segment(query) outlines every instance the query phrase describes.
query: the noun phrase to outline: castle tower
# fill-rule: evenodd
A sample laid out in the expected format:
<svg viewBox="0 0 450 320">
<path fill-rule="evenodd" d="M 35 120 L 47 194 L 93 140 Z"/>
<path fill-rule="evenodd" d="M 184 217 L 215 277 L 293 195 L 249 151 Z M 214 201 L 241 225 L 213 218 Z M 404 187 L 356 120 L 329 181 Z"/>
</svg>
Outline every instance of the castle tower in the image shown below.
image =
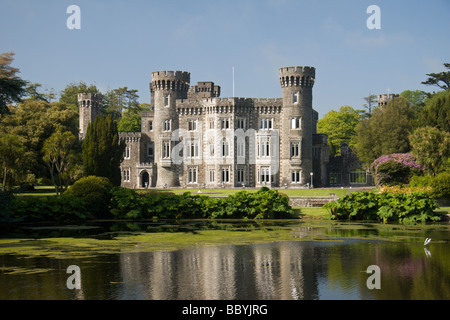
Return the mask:
<svg viewBox="0 0 450 320">
<path fill-rule="evenodd" d="M 282 143 L 280 146 L 280 186 L 286 184 L 293 186 L 293 182 L 299 185 L 304 185 L 311 182 L 311 178 L 310 173 L 313 172 L 313 164 L 312 145 L 314 129 L 313 124 L 312 91 L 315 79 L 315 67 L 284 67 L 279 69 L 280 84 L 282 88 L 283 108 L 283 112 L 280 133 Z"/>
<path fill-rule="evenodd" d="M 151 101 L 154 111 L 154 122 L 153 126 L 154 134 L 154 159 L 156 166 L 156 187 L 174 187 L 179 186 L 180 165 L 175 165 L 172 160 L 172 149 L 177 142 L 171 140 L 172 131 L 179 129 L 179 121 L 176 106 L 176 99 L 186 99 L 189 88 L 190 80 L 190 73 L 179 71 L 157 71 L 152 73 L 152 82 L 150 83 Z"/>
<path fill-rule="evenodd" d="M 84 139 L 87 131 L 88 124 L 94 121 L 97 116 L 100 115 L 100 107 L 102 103 L 102 94 L 82 93 L 78 94 L 79 118 L 79 136 L 80 140 Z"/>
</svg>

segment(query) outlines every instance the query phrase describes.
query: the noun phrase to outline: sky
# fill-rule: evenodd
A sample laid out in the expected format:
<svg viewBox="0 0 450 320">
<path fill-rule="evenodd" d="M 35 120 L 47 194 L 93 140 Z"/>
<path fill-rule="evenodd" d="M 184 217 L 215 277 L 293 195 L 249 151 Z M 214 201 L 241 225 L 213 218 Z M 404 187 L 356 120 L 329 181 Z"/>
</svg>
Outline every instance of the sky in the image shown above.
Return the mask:
<svg viewBox="0 0 450 320">
<path fill-rule="evenodd" d="M 233 97 L 233 65 L 235 97 L 274 98 L 282 96 L 278 73 L 278 68 L 290 66 L 312 66 L 316 68 L 316 80 L 313 91 L 313 106 L 322 118 L 329 110 L 338 110 L 340 106 L 347 105 L 360 110 L 365 102 L 363 98 L 370 94 L 397 93 L 407 90 L 439 91 L 439 88 L 422 85 L 427 73 L 444 71 L 443 63 L 450 62 L 450 0 L 411 1 L 391 0 L 316 0 L 192 0 L 188 1 L 172 0 L 157 1 L 121 0 L 0 0 L 0 52 L 15 52 L 15 59 L 12 65 L 20 69 L 23 80 L 42 84 L 44 89 L 60 92 L 69 84 L 81 81 L 95 85 L 104 93 L 108 90 L 126 86 L 130 89 L 137 89 L 140 102 L 150 102 L 149 84 L 152 71 L 169 70 L 187 71 L 191 73 L 191 85 L 201 81 L 212 81 L 221 87 L 221 97 Z M 66 13 L 70 4 L 80 7 L 80 29 L 68 29 L 67 20 L 73 21 L 72 11 Z M 369 29 L 366 21 L 372 22 L 373 12 L 366 13 L 369 5 L 377 5 L 380 10 L 380 29 Z"/>
</svg>

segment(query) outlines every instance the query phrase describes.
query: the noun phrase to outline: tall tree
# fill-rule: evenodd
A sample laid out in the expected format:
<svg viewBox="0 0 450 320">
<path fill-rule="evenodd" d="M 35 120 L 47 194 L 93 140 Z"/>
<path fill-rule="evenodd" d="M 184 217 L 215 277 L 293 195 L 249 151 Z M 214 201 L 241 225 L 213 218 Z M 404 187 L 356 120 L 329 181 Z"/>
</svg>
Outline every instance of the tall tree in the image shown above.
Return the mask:
<svg viewBox="0 0 450 320">
<path fill-rule="evenodd" d="M 120 88 L 108 91 L 105 96 L 105 110 L 106 114 L 112 114 L 114 121 L 119 121 L 122 115 L 124 110 L 129 110 L 133 113 L 139 113 L 140 106 L 138 101 L 139 95 L 137 94 L 138 90 L 130 89 L 129 90 L 127 86 Z"/>
<path fill-rule="evenodd" d="M 91 93 L 96 94 L 101 93 L 96 86 L 92 84 L 88 85 L 85 82 L 81 81 L 78 83 L 71 83 L 65 87 L 65 89 L 61 91 L 60 95 L 59 102 L 64 103 L 78 113 L 78 93 Z"/>
<path fill-rule="evenodd" d="M 26 94 L 28 98 L 35 100 L 39 100 L 47 102 L 51 102 L 55 97 L 56 95 L 52 88 L 50 91 L 46 90 L 45 89 L 46 93 L 39 92 L 42 85 L 39 83 L 33 83 L 27 82 L 27 85 L 25 89 L 27 93 Z"/>
<path fill-rule="evenodd" d="M 82 149 L 83 166 L 85 175 L 91 175 L 105 177 L 109 179 L 113 185 L 120 185 L 121 180 L 120 165 L 123 158 L 123 154 L 125 146 L 124 142 L 119 140 L 117 126 L 113 120 L 112 115 L 105 116 L 98 116 L 93 123 L 89 123 L 86 136 L 83 142 Z"/>
<path fill-rule="evenodd" d="M 445 166 L 448 162 L 448 159 L 450 155 L 450 133 L 434 127 L 422 127 L 417 129 L 409 136 L 409 140 L 412 147 L 412 154 L 415 155 L 419 163 L 424 167 L 426 171 L 432 175 L 435 175 L 441 171 L 445 171 Z"/>
<path fill-rule="evenodd" d="M 426 100 L 425 105 L 422 109 L 419 116 L 419 120 L 420 126 L 432 126 L 445 131 L 450 132 L 450 90 L 447 90 L 436 93 L 430 98 Z"/>
<path fill-rule="evenodd" d="M 51 135 L 48 139 L 45 140 L 42 151 L 43 155 L 43 159 L 48 166 L 55 189 L 57 195 L 61 195 L 67 188 L 72 178 L 70 173 L 74 167 L 78 165 L 78 160 L 77 153 L 75 152 L 77 140 L 76 136 L 69 131 L 63 132 L 59 130 Z"/>
<path fill-rule="evenodd" d="M 379 157 L 384 154 L 405 153 L 410 151 L 410 147 L 408 137 L 411 132 L 415 129 L 414 109 L 404 98 L 400 97 L 391 101 L 382 109 L 376 109 L 371 118 L 362 120 L 356 127 L 355 144 L 357 155 L 361 160 L 369 164 Z"/>
<path fill-rule="evenodd" d="M 75 120 L 77 116 L 76 112 L 65 105 L 61 103 L 57 102 L 48 103 L 44 101 L 26 99 L 16 108 L 11 108 L 9 114 L 3 115 L 0 130 L 0 135 L 11 133 L 18 136 L 21 143 L 25 146 L 28 159 L 26 163 L 23 163 L 24 169 L 28 170 L 37 177 L 47 177 L 48 173 L 41 153 L 44 142 L 49 137 L 55 132 L 59 130 L 63 132 L 69 131 L 76 135 L 78 134 L 78 124 Z"/>
<path fill-rule="evenodd" d="M 10 190 L 16 179 L 14 179 L 19 173 L 23 168 L 20 159 L 24 159 L 25 149 L 18 136 L 11 134 L 5 134 L 0 136 L 0 161 L 2 169 L 0 173 L 2 177 L 2 187 L 3 191 Z"/>
<path fill-rule="evenodd" d="M 319 133 L 327 134 L 330 151 L 330 156 L 340 156 L 340 146 L 341 142 L 348 141 L 351 147 L 354 146 L 353 139 L 356 133 L 355 129 L 361 117 L 361 110 L 355 110 L 350 106 L 341 106 L 339 111 L 331 110 L 323 118 L 318 121 L 317 129 Z"/>
<path fill-rule="evenodd" d="M 20 102 L 22 97 L 26 94 L 26 89 L 27 82 L 16 75 L 19 71 L 19 69 L 12 67 L 11 64 L 14 59 L 14 52 L 9 52 L 0 54 L 0 115 L 8 112 L 7 104 L 16 102 Z"/>
<path fill-rule="evenodd" d="M 123 113 L 121 118 L 118 124 L 118 132 L 141 132 L 141 112 L 150 110 L 150 104 L 146 103 L 139 103 L 138 107 L 130 109 L 126 109 Z"/>
<path fill-rule="evenodd" d="M 366 113 L 368 117 L 370 117 L 373 111 L 377 106 L 377 96 L 373 94 L 369 94 L 369 96 L 362 98 L 367 102 L 362 106 L 369 111 Z"/>
<path fill-rule="evenodd" d="M 442 71 L 444 72 L 436 73 L 431 73 L 426 75 L 430 77 L 425 81 L 421 83 L 423 84 L 428 85 L 435 85 L 444 90 L 449 90 L 450 88 L 450 71 Z M 443 63 L 444 67 L 450 70 L 450 63 Z"/>
</svg>

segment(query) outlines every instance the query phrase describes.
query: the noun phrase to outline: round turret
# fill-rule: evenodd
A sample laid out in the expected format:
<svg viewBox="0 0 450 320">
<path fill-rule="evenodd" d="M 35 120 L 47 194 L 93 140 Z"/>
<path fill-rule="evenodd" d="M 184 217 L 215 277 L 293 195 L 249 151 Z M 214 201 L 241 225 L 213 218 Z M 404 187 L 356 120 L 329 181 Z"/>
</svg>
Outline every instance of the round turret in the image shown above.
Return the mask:
<svg viewBox="0 0 450 320">
<path fill-rule="evenodd" d="M 312 90 L 315 80 L 315 68 L 306 66 L 298 66 L 296 67 L 284 67 L 279 69 L 279 76 L 283 97 L 283 112 L 281 130 L 281 136 L 285 137 L 286 141 L 280 147 L 280 152 L 281 176 L 284 177 L 280 184 L 289 183 L 292 173 L 299 174 L 300 178 L 300 184 L 305 185 L 310 179 L 310 174 L 313 168 L 312 149 L 312 141 L 314 130 L 313 125 Z"/>
<path fill-rule="evenodd" d="M 154 125 L 155 163 L 157 167 L 156 187 L 174 187 L 179 186 L 179 181 L 180 167 L 172 162 L 172 150 L 176 143 L 171 139 L 172 132 L 179 129 L 178 116 L 176 108 L 176 99 L 186 99 L 190 84 L 190 73 L 181 71 L 156 71 L 152 73 L 152 81 L 150 84 L 151 98 L 151 102 L 154 112 Z"/>
<path fill-rule="evenodd" d="M 282 87 L 311 87 L 314 85 L 315 77 L 315 68 L 306 66 L 304 67 L 298 66 L 296 67 L 284 67 L 279 69 L 280 83 Z"/>
</svg>

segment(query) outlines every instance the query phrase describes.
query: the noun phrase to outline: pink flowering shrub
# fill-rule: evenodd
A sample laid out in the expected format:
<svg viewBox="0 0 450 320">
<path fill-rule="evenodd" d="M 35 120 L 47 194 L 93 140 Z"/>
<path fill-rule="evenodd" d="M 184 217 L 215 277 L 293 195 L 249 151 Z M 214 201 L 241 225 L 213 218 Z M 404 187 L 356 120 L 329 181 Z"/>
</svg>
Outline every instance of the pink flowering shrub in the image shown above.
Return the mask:
<svg viewBox="0 0 450 320">
<path fill-rule="evenodd" d="M 404 185 L 408 184 L 413 175 L 420 175 L 423 173 L 423 169 L 416 161 L 415 157 L 409 153 L 396 153 L 392 154 L 384 155 L 375 160 L 371 165 L 371 169 L 375 182 L 378 187 L 388 185 L 386 186 Z"/>
</svg>

